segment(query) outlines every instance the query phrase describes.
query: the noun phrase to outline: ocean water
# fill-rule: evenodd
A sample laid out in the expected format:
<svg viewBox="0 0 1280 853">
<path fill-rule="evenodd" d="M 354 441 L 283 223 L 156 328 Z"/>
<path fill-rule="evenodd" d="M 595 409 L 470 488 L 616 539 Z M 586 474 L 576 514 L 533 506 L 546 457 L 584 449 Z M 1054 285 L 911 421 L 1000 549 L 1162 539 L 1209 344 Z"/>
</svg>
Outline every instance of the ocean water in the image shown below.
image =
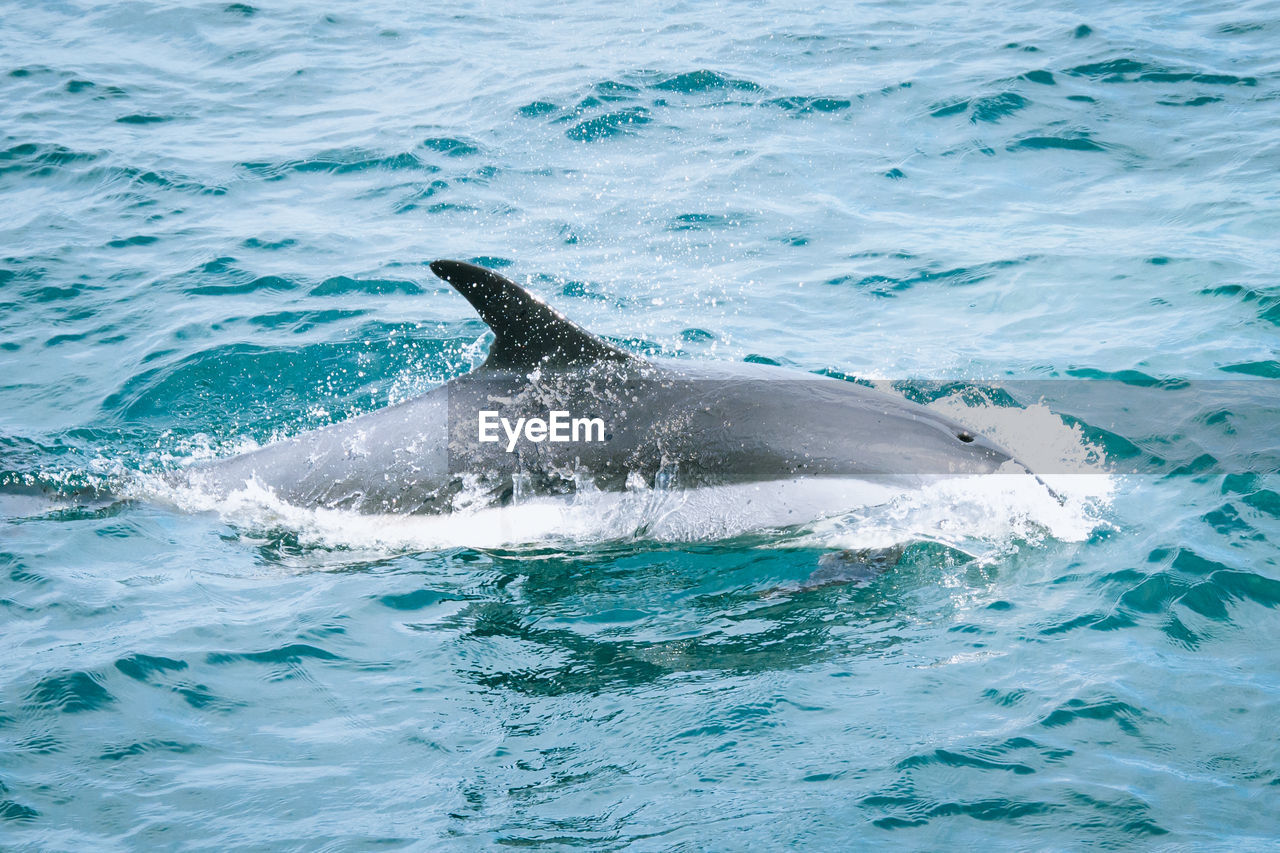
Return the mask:
<svg viewBox="0 0 1280 853">
<path fill-rule="evenodd" d="M 1280 58 L 1280 5 L 1169 3 L 747 3 L 385 4 L 77 2 L 0 3 L 0 629 L 0 848 L 20 850 L 707 849 L 1272 849 L 1280 832 L 1280 419 Z M 450 519 L 370 519 L 247 499 L 230 506 L 159 493 L 154 474 L 409 399 L 479 363 L 488 339 L 482 322 L 425 264 L 439 256 L 475 260 L 520 280 L 578 322 L 637 352 L 705 360 L 766 362 L 886 385 L 1006 440 L 1064 494 L 1063 505 L 1014 490 L 945 490 L 792 530 L 717 528 L 714 508 L 662 505 L 687 521 L 671 536 L 652 535 L 653 506 L 525 505 Z"/>
</svg>

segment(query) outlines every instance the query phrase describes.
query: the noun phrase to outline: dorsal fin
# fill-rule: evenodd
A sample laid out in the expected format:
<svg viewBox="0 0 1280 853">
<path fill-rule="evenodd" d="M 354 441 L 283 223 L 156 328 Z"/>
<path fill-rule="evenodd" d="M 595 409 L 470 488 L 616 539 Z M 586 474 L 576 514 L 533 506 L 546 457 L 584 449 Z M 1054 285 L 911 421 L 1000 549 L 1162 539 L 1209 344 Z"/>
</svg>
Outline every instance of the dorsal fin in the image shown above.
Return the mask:
<svg viewBox="0 0 1280 853">
<path fill-rule="evenodd" d="M 466 298 L 493 332 L 495 338 L 483 367 L 529 369 L 539 366 L 557 367 L 587 364 L 602 360 L 629 361 L 635 357 L 606 342 L 568 320 L 537 297 L 514 282 L 486 268 L 460 261 L 438 260 L 430 264 L 431 270 Z"/>
</svg>

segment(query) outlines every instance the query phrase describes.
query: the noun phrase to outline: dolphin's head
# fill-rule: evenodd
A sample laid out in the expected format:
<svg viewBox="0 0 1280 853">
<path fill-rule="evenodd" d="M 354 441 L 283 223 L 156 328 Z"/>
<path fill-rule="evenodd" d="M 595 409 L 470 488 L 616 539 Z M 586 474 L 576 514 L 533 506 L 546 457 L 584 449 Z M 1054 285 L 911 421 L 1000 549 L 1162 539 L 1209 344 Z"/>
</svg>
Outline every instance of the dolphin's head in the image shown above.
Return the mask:
<svg viewBox="0 0 1280 853">
<path fill-rule="evenodd" d="M 1024 462 L 990 438 L 970 430 L 948 419 L 939 420 L 938 426 L 947 436 L 947 441 L 952 444 L 951 453 L 961 461 L 959 467 L 966 473 L 1001 473 L 1029 475 L 1045 488 L 1052 497 L 1061 503 L 1064 499 Z"/>
<path fill-rule="evenodd" d="M 889 399 L 874 391 L 852 386 L 846 392 L 847 405 L 841 410 L 840 428 L 845 434 L 849 455 L 869 469 L 879 469 L 891 474 L 931 476 L 976 475 L 999 473 L 1023 473 L 1027 468 L 1010 451 L 989 437 L 977 432 L 941 413 L 902 399 Z"/>
</svg>

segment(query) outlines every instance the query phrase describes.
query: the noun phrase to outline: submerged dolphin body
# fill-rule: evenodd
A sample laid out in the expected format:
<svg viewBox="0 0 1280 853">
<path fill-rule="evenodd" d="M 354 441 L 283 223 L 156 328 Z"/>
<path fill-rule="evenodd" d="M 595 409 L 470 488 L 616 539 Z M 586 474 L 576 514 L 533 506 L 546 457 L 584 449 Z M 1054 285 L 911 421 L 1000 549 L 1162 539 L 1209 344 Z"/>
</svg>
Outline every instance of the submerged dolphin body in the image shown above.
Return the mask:
<svg viewBox="0 0 1280 853">
<path fill-rule="evenodd" d="M 526 496 L 565 494 L 591 489 L 616 492 L 632 489 L 721 489 L 741 485 L 765 486 L 762 504 L 784 484 L 856 481 L 870 486 L 860 499 L 864 505 L 935 478 L 995 473 L 1013 459 L 1007 451 L 954 421 L 904 399 L 854 383 L 757 364 L 722 365 L 647 359 L 626 352 L 578 327 L 517 284 L 483 267 L 442 259 L 430 268 L 469 300 L 495 336 L 483 365 L 413 400 L 322 428 L 234 457 L 188 469 L 182 476 L 209 493 L 226 496 L 255 482 L 290 504 L 367 513 L 444 513 L 466 506 L 505 504 Z M 514 442 L 497 425 L 554 414 L 601 423 L 567 441 L 537 440 L 538 431 L 522 433 Z M 481 442 L 482 414 L 491 434 L 499 440 Z M 856 507 L 828 506 L 819 515 L 846 511 Z"/>
</svg>

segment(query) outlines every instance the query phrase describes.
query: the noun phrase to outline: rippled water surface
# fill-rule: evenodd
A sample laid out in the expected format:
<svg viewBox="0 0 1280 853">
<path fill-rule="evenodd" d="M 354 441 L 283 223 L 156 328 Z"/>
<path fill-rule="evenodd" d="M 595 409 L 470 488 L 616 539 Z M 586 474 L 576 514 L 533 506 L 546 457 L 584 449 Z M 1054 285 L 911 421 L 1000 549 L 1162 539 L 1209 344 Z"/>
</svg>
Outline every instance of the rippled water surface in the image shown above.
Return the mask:
<svg viewBox="0 0 1280 853">
<path fill-rule="evenodd" d="M 361 4 L 327 10 L 301 3 L 64 2 L 0 3 L 0 477 L 0 846 L 13 849 L 546 849 L 1163 848 L 1265 849 L 1280 835 L 1279 429 L 1280 9 L 1275 3 L 714 4 Z M 574 513 L 521 517 L 535 544 L 482 548 L 497 521 L 469 518 L 430 529 L 260 505 L 199 509 L 146 492 L 148 474 L 360 414 L 421 393 L 480 361 L 486 328 L 426 264 L 439 256 L 475 260 L 520 280 L 577 321 L 637 352 L 706 360 L 761 361 L 848 378 L 881 380 L 1048 459 L 1087 464 L 1049 515 L 1007 495 L 940 494 L 803 529 L 653 542 L 639 525 L 578 536 Z M 1103 401 L 991 392 L 996 379 L 1108 388 Z M 104 484 L 135 499 L 92 498 Z"/>
</svg>

